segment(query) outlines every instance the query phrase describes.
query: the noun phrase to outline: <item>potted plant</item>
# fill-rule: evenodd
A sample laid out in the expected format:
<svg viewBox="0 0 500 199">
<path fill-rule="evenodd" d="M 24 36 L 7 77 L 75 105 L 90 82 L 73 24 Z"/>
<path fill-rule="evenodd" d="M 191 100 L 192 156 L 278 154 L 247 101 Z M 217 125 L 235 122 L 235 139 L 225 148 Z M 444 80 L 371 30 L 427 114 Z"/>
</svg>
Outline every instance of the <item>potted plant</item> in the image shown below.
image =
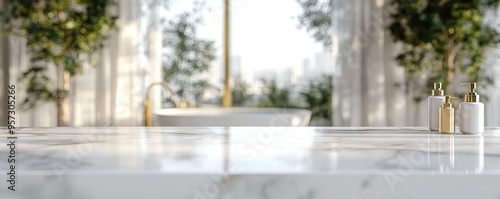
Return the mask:
<svg viewBox="0 0 500 199">
<path fill-rule="evenodd" d="M 450 84 L 458 75 L 462 75 L 470 82 L 478 82 L 485 85 L 493 85 L 493 78 L 487 74 L 483 67 L 485 53 L 488 48 L 500 42 L 499 32 L 483 20 L 487 10 L 497 8 L 500 0 L 459 2 L 455 1 L 444 1 L 422 0 L 418 1 L 398 0 L 391 0 L 392 11 L 390 14 L 391 22 L 388 27 L 394 41 L 402 43 L 402 52 L 397 55 L 396 60 L 406 71 L 406 88 L 414 88 L 414 98 L 417 102 L 427 95 L 434 82 L 442 82 L 445 91 L 452 93 Z"/>
<path fill-rule="evenodd" d="M 261 107 L 287 108 L 296 108 L 298 103 L 292 99 L 292 87 L 288 86 L 280 87 L 275 79 L 265 80 L 267 79 L 261 79 L 262 85 L 263 83 L 262 95 L 259 102 L 258 106 Z"/>
<path fill-rule="evenodd" d="M 319 79 L 311 79 L 306 87 L 300 94 L 303 100 L 304 104 L 304 108 L 309 109 L 312 113 L 310 126 L 332 126 L 331 114 L 332 116 L 332 98 L 333 88 L 332 79 L 332 75 L 322 74 Z"/>
<path fill-rule="evenodd" d="M 26 108 L 32 108 L 40 101 L 56 102 L 57 111 L 57 126 L 69 126 L 69 105 L 68 96 L 71 78 L 83 71 L 83 63 L 89 60 L 94 52 L 102 48 L 105 39 L 110 31 L 114 26 L 117 18 L 109 15 L 107 11 L 114 2 L 110 0 L 88 0 L 72 1 L 68 0 L 46 1 L 20 1 L 5 1 L 5 6 L 0 14 L 4 25 L 3 29 L 8 33 L 25 38 L 30 58 L 30 67 L 21 75 L 21 81 L 27 85 L 26 92 L 27 96 L 23 101 L 22 106 Z M 54 81 L 48 73 L 50 67 L 56 67 L 57 77 Z"/>
<path fill-rule="evenodd" d="M 216 50 L 214 45 L 214 41 L 197 37 L 198 24 L 202 23 L 202 19 L 199 15 L 201 7 L 195 7 L 193 11 L 186 11 L 180 14 L 171 20 L 167 21 L 163 25 L 164 38 L 163 39 L 163 47 L 165 52 L 163 55 L 163 79 L 171 85 L 174 93 L 175 97 L 192 106 L 201 102 L 204 95 L 207 90 L 215 90 L 214 86 L 209 82 L 209 71 L 212 63 L 216 58 L 215 54 Z"/>
</svg>

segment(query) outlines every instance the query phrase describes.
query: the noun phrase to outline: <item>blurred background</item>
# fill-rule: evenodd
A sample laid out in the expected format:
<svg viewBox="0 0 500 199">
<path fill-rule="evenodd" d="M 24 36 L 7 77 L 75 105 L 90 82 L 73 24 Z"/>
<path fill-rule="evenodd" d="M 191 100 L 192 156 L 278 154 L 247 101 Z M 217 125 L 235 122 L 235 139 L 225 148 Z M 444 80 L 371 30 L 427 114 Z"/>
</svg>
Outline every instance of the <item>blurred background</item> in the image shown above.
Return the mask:
<svg viewBox="0 0 500 199">
<path fill-rule="evenodd" d="M 498 1 L 364 0 L 175 0 L 48 0 L 28 1 L 0 0 L 2 34 L 0 38 L 0 61 L 1 65 L 0 100 L 7 104 L 8 85 L 16 85 L 16 126 L 144 126 L 145 108 L 150 106 L 152 110 L 166 109 L 222 107 L 266 107 L 311 110 L 311 126 L 427 126 L 427 97 L 431 94 L 432 82 L 442 82 L 446 93 L 458 97 L 456 108 L 467 90 L 457 85 L 462 82 L 478 82 L 481 99 L 486 105 L 486 126 L 500 126 L 500 72 L 498 67 L 500 34 Z M 158 82 L 167 82 L 172 92 L 167 89 L 150 86 Z M 1 114 L 0 124 L 7 125 L 7 114 Z M 1 106 L 2 113 L 7 113 L 7 107 Z"/>
</svg>

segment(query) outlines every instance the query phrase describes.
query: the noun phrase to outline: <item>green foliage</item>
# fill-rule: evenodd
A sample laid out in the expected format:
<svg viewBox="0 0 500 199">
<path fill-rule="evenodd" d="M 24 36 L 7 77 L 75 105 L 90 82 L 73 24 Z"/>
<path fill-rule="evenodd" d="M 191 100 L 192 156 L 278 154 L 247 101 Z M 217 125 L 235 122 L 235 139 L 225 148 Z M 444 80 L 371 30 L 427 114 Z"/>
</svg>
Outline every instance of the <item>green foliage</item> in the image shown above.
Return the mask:
<svg viewBox="0 0 500 199">
<path fill-rule="evenodd" d="M 312 118 L 321 118 L 330 119 L 332 112 L 332 96 L 333 92 L 332 75 L 323 74 L 319 79 L 314 79 L 310 80 L 307 86 L 300 94 L 305 103 L 305 108 L 311 110 L 312 114 Z"/>
<path fill-rule="evenodd" d="M 449 84 L 456 74 L 466 74 L 470 81 L 486 84 L 493 84 L 493 79 L 486 74 L 483 69 L 484 53 L 486 49 L 499 42 L 499 33 L 483 21 L 483 17 L 487 9 L 497 8 L 500 0 L 486 0 L 473 1 L 459 0 L 449 1 L 419 0 L 392 0 L 391 4 L 394 9 L 390 16 L 393 22 L 388 26 L 394 41 L 403 43 L 403 51 L 396 57 L 396 61 L 405 69 L 408 78 L 407 85 L 416 79 L 424 79 L 430 86 L 434 82 L 442 82 L 444 87 L 448 92 Z M 429 86 L 423 89 L 428 90 Z"/>
<path fill-rule="evenodd" d="M 332 43 L 331 37 L 333 33 L 332 21 L 331 17 L 332 11 L 332 4 L 331 0 L 296 0 L 298 4 L 302 7 L 303 11 L 298 17 L 299 23 L 299 28 L 305 28 L 312 36 L 316 41 L 322 43 L 325 48 L 329 49 Z"/>
<path fill-rule="evenodd" d="M 164 35 L 163 44 L 167 53 L 164 53 L 163 60 L 164 80 L 172 85 L 174 91 L 177 97 L 184 101 L 190 101 L 201 102 L 204 93 L 207 89 L 211 89 L 214 87 L 208 82 L 208 73 L 211 63 L 215 58 L 215 52 L 214 41 L 197 38 L 197 25 L 201 23 L 201 19 L 194 13 L 184 12 L 165 24 L 163 28 Z"/>
<path fill-rule="evenodd" d="M 298 107 L 296 101 L 292 100 L 291 93 L 292 95 L 292 87 L 287 86 L 283 87 L 279 87 L 275 79 L 268 80 L 264 79 L 261 79 L 263 86 L 264 86 L 262 90 L 263 94 L 258 106 L 260 107 L 264 107 L 287 108 L 293 108 Z"/>
<path fill-rule="evenodd" d="M 116 18 L 108 15 L 107 10 L 114 3 L 109 0 L 61 0 L 45 1 L 7 0 L 5 9 L 0 13 L 2 22 L 4 23 L 4 30 L 9 33 L 26 38 L 31 65 L 29 69 L 23 73 L 21 78 L 27 85 L 27 97 L 22 104 L 29 108 L 34 106 L 38 100 L 53 101 L 57 101 L 66 97 L 68 91 L 62 88 L 54 88 L 55 83 L 46 74 L 48 67 L 52 64 L 59 68 L 61 68 L 72 76 L 81 72 L 83 60 L 88 59 L 90 55 L 102 47 L 103 42 L 110 30 L 115 24 Z"/>
<path fill-rule="evenodd" d="M 56 93 L 57 92 L 52 92 L 48 85 L 50 85 L 50 79 L 45 73 L 46 68 L 41 66 L 34 66 L 29 69 L 21 75 L 26 79 L 27 89 L 26 93 L 31 93 L 33 96 L 30 97 L 37 99 L 45 100 L 47 101 L 55 98 L 54 93 Z M 30 108 L 35 104 L 31 103 Z M 57 91 L 60 92 L 62 91 Z"/>
<path fill-rule="evenodd" d="M 242 80 L 239 78 L 235 78 L 234 84 L 232 88 L 231 88 L 233 104 L 235 106 L 242 106 L 246 104 L 251 98 L 252 97 L 250 93 L 249 92 L 250 85 L 246 82 Z"/>
</svg>

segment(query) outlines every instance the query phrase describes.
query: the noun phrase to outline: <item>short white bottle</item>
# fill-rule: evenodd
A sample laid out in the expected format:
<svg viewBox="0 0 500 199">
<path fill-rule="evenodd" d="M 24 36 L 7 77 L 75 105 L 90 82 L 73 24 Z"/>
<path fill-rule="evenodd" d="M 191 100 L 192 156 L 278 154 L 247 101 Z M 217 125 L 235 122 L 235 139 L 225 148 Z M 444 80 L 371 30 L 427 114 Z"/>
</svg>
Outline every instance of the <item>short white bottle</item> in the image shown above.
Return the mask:
<svg viewBox="0 0 500 199">
<path fill-rule="evenodd" d="M 459 129 L 461 133 L 468 134 L 480 134 L 484 132 L 484 104 L 479 101 L 479 96 L 477 92 L 476 93 L 477 84 L 474 82 L 470 83 L 462 84 L 460 85 L 468 85 L 469 91 L 465 96 L 464 101 L 459 104 Z"/>
<path fill-rule="evenodd" d="M 439 131 L 439 109 L 445 101 L 444 92 L 442 89 L 442 84 L 439 82 L 435 83 L 434 84 L 434 88 L 432 91 L 432 95 L 428 97 L 428 126 L 429 130 L 434 131 Z"/>
</svg>

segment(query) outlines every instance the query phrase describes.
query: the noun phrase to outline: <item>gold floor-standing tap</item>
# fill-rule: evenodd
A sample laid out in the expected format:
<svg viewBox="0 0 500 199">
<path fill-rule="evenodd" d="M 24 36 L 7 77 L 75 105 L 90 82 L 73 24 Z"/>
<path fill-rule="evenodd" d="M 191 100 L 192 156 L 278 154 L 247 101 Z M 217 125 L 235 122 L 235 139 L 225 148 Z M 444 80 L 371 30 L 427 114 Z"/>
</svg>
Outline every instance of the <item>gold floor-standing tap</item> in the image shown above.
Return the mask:
<svg viewBox="0 0 500 199">
<path fill-rule="evenodd" d="M 174 95 L 174 93 L 170 86 L 165 82 L 156 82 L 158 83 L 153 83 L 148 86 L 144 103 L 144 125 L 147 126 L 151 126 L 152 117 L 151 110 L 150 98 L 149 98 L 152 87 L 156 85 L 160 85 L 164 87 L 167 91 L 169 91 L 172 96 Z M 175 104 L 174 105 L 175 107 Z"/>
</svg>

